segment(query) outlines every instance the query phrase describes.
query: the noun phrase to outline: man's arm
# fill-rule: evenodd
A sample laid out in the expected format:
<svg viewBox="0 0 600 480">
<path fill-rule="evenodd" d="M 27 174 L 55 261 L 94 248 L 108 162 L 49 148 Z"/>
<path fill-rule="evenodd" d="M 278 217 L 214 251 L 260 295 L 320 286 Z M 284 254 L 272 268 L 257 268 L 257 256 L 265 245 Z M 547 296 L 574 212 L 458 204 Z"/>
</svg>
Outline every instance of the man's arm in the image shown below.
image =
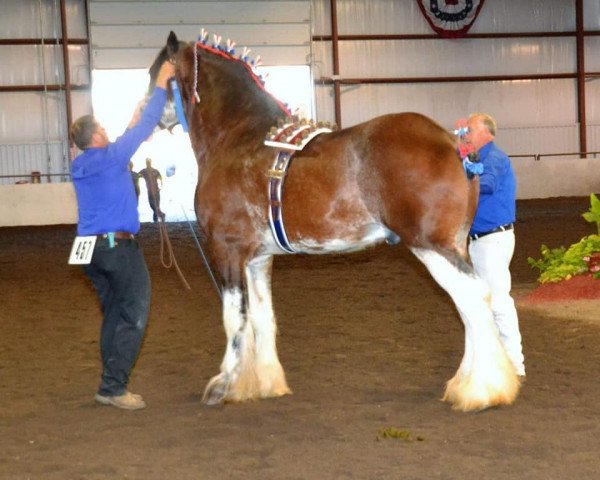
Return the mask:
<svg viewBox="0 0 600 480">
<path fill-rule="evenodd" d="M 484 163 L 484 172 L 479 176 L 480 186 L 480 193 L 485 194 L 491 194 L 495 192 L 502 177 L 506 174 L 507 166 L 509 161 L 507 157 L 495 154 L 493 154 L 488 157 Z"/>
<path fill-rule="evenodd" d="M 163 88 L 161 89 L 166 90 L 169 79 L 175 75 L 175 69 L 174 65 L 169 62 L 165 62 L 161 67 L 156 82 L 156 87 Z M 148 103 L 148 97 L 144 97 L 137 105 L 133 115 L 126 129 L 130 129 L 139 123 L 143 111 Z"/>
<path fill-rule="evenodd" d="M 130 158 L 144 141 L 149 137 L 161 118 L 162 113 L 167 97 L 166 88 L 168 80 L 174 75 L 175 67 L 169 62 L 165 62 L 160 69 L 155 88 L 149 100 L 145 104 L 144 100 L 137 105 L 136 110 L 128 126 L 128 130 L 113 143 L 109 145 L 113 155 L 120 160 L 128 163 Z"/>
</svg>

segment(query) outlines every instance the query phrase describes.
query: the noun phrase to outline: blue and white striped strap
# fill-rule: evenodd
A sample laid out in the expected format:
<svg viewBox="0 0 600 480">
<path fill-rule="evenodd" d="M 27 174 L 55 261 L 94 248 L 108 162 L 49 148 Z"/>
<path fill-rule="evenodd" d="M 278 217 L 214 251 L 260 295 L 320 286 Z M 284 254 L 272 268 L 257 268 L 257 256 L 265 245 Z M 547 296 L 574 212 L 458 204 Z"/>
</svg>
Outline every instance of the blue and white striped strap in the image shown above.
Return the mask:
<svg viewBox="0 0 600 480">
<path fill-rule="evenodd" d="M 288 169 L 292 156 L 291 152 L 280 150 L 277 154 L 272 168 L 269 171 L 269 180 L 268 185 L 269 193 L 269 225 L 275 241 L 279 248 L 288 253 L 296 253 L 299 252 L 291 246 L 287 238 L 283 221 L 282 210 L 282 200 L 284 179 Z"/>
</svg>

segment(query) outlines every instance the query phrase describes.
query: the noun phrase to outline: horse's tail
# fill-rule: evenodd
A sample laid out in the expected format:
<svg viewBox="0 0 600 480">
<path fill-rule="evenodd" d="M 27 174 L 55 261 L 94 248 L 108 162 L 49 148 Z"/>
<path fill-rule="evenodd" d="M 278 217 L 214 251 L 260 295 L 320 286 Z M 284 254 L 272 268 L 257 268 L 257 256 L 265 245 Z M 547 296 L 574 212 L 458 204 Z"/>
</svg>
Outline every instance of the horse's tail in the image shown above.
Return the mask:
<svg viewBox="0 0 600 480">
<path fill-rule="evenodd" d="M 479 196 L 479 186 L 480 188 L 479 179 L 479 175 L 475 175 L 467 181 L 468 195 L 468 207 L 467 214 L 469 225 L 472 223 L 478 204 Z"/>
<path fill-rule="evenodd" d="M 462 230 L 465 236 L 464 240 L 466 246 L 466 240 L 472 224 L 478 204 L 479 196 L 479 175 L 472 175 L 467 178 L 467 208 L 464 222 Z"/>
<path fill-rule="evenodd" d="M 467 209 L 465 219 L 462 230 L 465 231 L 465 240 L 470 228 L 477 208 L 479 196 L 479 174 L 481 170 L 474 164 L 479 164 L 480 161 L 477 153 L 468 154 L 466 150 L 462 151 L 460 144 L 453 135 L 452 139 L 455 144 L 455 148 L 457 160 L 462 163 L 467 179 L 467 188 L 468 192 L 467 197 Z"/>
<path fill-rule="evenodd" d="M 463 166 L 467 180 L 467 205 L 465 218 L 461 230 L 460 241 L 464 246 L 466 254 L 466 240 L 472 224 L 478 204 L 479 196 L 479 175 L 469 170 L 463 159 L 461 150 L 457 145 L 456 152 L 457 158 L 463 165 Z M 479 163 L 479 158 L 474 156 L 473 159 L 475 163 Z"/>
</svg>

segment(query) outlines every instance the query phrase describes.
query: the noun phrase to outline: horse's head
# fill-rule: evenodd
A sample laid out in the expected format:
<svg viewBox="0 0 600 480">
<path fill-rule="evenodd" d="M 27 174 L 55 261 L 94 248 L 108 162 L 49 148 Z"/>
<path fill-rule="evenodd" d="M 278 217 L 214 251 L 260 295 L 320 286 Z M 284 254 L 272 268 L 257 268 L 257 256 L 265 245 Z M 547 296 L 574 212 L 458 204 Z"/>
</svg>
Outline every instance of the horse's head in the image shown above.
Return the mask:
<svg viewBox="0 0 600 480">
<path fill-rule="evenodd" d="M 162 48 L 150 69 L 150 88 L 154 87 L 155 81 L 161 66 L 166 61 L 174 62 L 176 66 L 176 77 L 180 98 L 175 98 L 176 103 L 181 103 L 189 129 L 190 136 L 198 157 L 200 149 L 204 151 L 222 150 L 227 144 L 236 149 L 255 149 L 263 146 L 263 140 L 272 126 L 276 125 L 279 118 L 284 118 L 290 114 L 286 106 L 265 90 L 262 80 L 253 72 L 256 62 L 248 61 L 247 48 L 240 56 L 234 56 L 233 45 L 229 40 L 226 45 L 221 45 L 221 37 L 215 36 L 214 42 L 209 43 L 208 34 L 204 31 L 197 41 L 190 43 L 180 42 L 172 31 L 169 36 L 166 45 Z M 161 122 L 166 129 L 178 123 L 172 92 L 169 92 L 169 101 L 162 118 Z"/>
<path fill-rule="evenodd" d="M 183 42 L 178 41 L 177 37 L 172 30 L 167 38 L 167 44 L 161 50 L 149 70 L 150 80 L 148 90 L 149 95 L 154 88 L 157 76 L 162 64 L 166 61 L 177 63 L 178 54 L 186 44 Z M 172 93 L 169 86 L 169 91 L 168 100 L 165 106 L 159 125 L 163 128 L 171 129 L 174 126 L 179 123 L 176 112 Z"/>
</svg>

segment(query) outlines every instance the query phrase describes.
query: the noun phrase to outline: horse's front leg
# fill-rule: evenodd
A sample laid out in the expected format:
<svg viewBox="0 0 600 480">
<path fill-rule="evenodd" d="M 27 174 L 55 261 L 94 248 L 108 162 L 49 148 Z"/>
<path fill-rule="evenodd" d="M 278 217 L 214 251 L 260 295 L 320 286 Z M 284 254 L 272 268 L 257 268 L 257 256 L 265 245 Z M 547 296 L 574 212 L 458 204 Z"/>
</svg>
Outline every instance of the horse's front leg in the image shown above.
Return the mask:
<svg viewBox="0 0 600 480">
<path fill-rule="evenodd" d="M 255 368 L 258 379 L 258 395 L 262 398 L 280 396 L 291 393 L 286 381 L 285 375 L 277 354 L 276 343 L 277 326 L 272 304 L 271 285 L 272 258 L 271 254 L 251 259 L 245 270 L 248 295 L 248 319 L 252 325 L 255 337 L 256 361 Z"/>
<path fill-rule="evenodd" d="M 241 286 L 231 286 L 225 288 L 222 295 L 224 327 L 227 339 L 226 350 L 220 369 L 220 373 L 212 378 L 206 387 L 202 401 L 207 404 L 212 405 L 221 403 L 225 401 L 242 401 L 256 397 L 257 383 L 254 371 L 254 336 L 251 323 L 247 321 L 244 291 Z"/>
</svg>

